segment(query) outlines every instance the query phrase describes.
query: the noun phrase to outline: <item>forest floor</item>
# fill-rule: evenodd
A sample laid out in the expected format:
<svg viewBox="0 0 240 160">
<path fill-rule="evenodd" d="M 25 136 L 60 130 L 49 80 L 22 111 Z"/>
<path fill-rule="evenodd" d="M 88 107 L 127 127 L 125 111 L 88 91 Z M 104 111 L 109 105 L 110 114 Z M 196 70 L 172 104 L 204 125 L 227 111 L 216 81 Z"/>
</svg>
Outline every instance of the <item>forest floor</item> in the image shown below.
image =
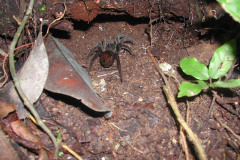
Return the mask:
<svg viewBox="0 0 240 160">
<path fill-rule="evenodd" d="M 94 85 L 94 89 L 104 103 L 113 113 L 112 117 L 108 120 L 101 117 L 94 117 L 94 113 L 87 113 L 81 110 L 82 106 L 80 107 L 62 96 L 56 95 L 47 91 L 43 92 L 40 99 L 52 117 L 58 124 L 50 120 L 43 120 L 55 134 L 56 130 L 61 130 L 62 136 L 62 141 L 75 151 L 84 159 L 92 160 L 95 159 L 117 159 L 121 160 L 125 159 L 134 160 L 148 159 L 155 160 L 164 159 L 168 160 L 175 159 L 185 159 L 185 152 L 182 140 L 179 133 L 180 129 L 175 116 L 162 89 L 164 82 L 147 51 L 148 48 L 158 61 L 158 63 L 168 63 L 175 72 L 173 77 L 168 76 L 168 80 L 170 84 L 175 96 L 177 96 L 179 84 L 185 80 L 193 80 L 189 77 L 186 77 L 179 67 L 180 60 L 185 57 L 194 57 L 207 66 L 215 50 L 221 45 L 215 35 L 220 33 L 200 29 L 195 26 L 186 28 L 185 23 L 176 21 L 157 21 L 151 26 L 152 32 L 152 36 L 150 36 L 149 18 L 134 18 L 127 15 L 123 16 L 115 15 L 99 15 L 91 22 L 73 21 L 73 30 L 70 32 L 51 30 L 53 37 L 56 37 L 64 46 L 70 50 L 80 65 L 88 69 L 91 58 L 86 65 L 86 59 L 89 51 L 93 49 L 97 42 L 101 42 L 105 38 L 108 40 L 113 40 L 120 34 L 124 34 L 134 40 L 135 45 L 128 43 L 133 52 L 136 56 L 131 55 L 123 49 L 119 54 L 123 79 L 121 83 L 116 62 L 109 68 L 103 68 L 100 64 L 98 59 L 94 62 L 91 71 L 89 75 L 92 79 L 94 84 L 97 84 L 101 86 Z M 204 149 L 209 159 L 237 159 L 239 151 L 231 141 L 236 139 L 220 125 L 219 119 L 236 133 L 240 135 L 240 121 L 238 117 L 234 115 L 217 103 L 213 101 L 213 96 L 211 92 L 204 92 L 199 95 L 192 98 L 176 98 L 179 109 L 183 117 L 187 117 L 187 123 L 193 131 L 199 138 Z M 236 103 L 228 106 L 239 114 L 238 110 L 239 108 L 240 90 L 221 89 L 217 90 L 219 95 L 223 98 Z M 191 159 L 197 158 L 196 154 L 190 139 L 187 135 L 188 149 Z M 12 40 L 10 38 L 4 39 L 2 35 L 0 43 L 3 47 Z M 76 159 L 70 154 L 66 153 L 61 156 L 64 159 Z M 45 137 L 41 140 L 51 141 Z M 99 82 L 105 82 L 103 86 Z M 235 68 L 239 70 L 239 66 Z"/>
<path fill-rule="evenodd" d="M 88 68 L 89 62 L 85 64 L 88 53 L 96 44 L 104 39 L 111 40 L 115 39 L 118 34 L 124 34 L 133 39 L 137 45 L 129 45 L 136 56 L 131 56 L 128 52 L 123 51 L 119 54 L 121 64 L 123 79 L 121 84 L 116 63 L 111 67 L 106 69 L 100 66 L 98 59 L 94 62 L 90 75 L 95 83 L 99 84 L 102 79 L 106 84 L 95 89 L 102 100 L 113 112 L 113 116 L 107 121 L 101 118 L 94 118 L 82 112 L 76 107 L 44 96 L 43 100 L 48 110 L 58 122 L 70 128 L 77 136 L 77 140 L 71 137 L 65 129 L 64 132 L 63 141 L 73 147 L 74 151 L 80 149 L 80 152 L 84 159 L 101 159 L 103 156 L 106 159 L 184 159 L 185 155 L 183 150 L 178 128 L 172 111 L 168 104 L 162 89 L 163 81 L 161 77 L 157 71 L 151 58 L 147 53 L 146 49 L 151 48 L 148 35 L 146 31 L 149 26 L 145 23 L 135 24 L 131 25 L 128 21 L 106 21 L 93 21 L 89 27 L 84 26 L 80 23 L 76 25 L 74 30 L 69 34 L 67 39 L 59 38 L 58 40 L 70 50 L 81 65 Z M 217 159 L 221 159 L 225 156 L 231 159 L 235 159 L 237 155 L 228 144 L 224 131 L 221 126 L 214 117 L 222 117 L 224 123 L 231 127 L 236 133 L 240 133 L 239 126 L 239 119 L 232 115 L 215 103 L 213 105 L 213 111 L 209 113 L 210 108 L 213 96 L 207 92 L 193 98 L 187 99 L 183 98 L 177 99 L 179 107 L 183 116 L 188 112 L 188 124 L 199 137 L 209 158 Z M 210 39 L 199 39 L 195 34 L 184 29 L 183 23 L 168 24 L 166 23 L 160 23 L 153 26 L 153 45 L 159 46 L 151 52 L 159 58 L 159 63 L 166 62 L 171 65 L 175 72 L 176 79 L 169 78 L 173 92 L 177 94 L 178 90 L 178 86 L 183 80 L 183 74 L 179 68 L 179 61 L 184 57 L 195 57 L 201 62 L 207 65 L 219 44 L 210 42 Z M 236 98 L 232 91 L 221 90 L 221 94 L 228 92 L 227 97 Z M 79 143 L 82 141 L 90 141 L 79 146 Z M 188 108 L 186 105 L 186 100 L 189 104 Z M 189 150 L 192 151 L 191 145 Z"/>
</svg>

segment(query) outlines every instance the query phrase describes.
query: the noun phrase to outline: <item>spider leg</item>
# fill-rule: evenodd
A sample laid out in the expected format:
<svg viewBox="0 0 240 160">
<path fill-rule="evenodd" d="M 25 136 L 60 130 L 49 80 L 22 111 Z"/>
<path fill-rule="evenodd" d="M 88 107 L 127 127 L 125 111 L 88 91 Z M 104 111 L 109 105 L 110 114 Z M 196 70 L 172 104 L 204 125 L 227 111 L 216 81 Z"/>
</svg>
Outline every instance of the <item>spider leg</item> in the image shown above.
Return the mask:
<svg viewBox="0 0 240 160">
<path fill-rule="evenodd" d="M 89 52 L 87 56 L 86 61 L 87 62 L 89 58 L 93 55 L 93 53 L 98 51 L 98 46 L 95 47 Z"/>
<path fill-rule="evenodd" d="M 92 56 L 93 53 L 98 51 L 101 50 L 102 46 L 99 42 L 98 42 L 94 48 L 88 53 L 86 61 L 87 60 L 91 57 L 89 56 Z"/>
<path fill-rule="evenodd" d="M 102 42 L 102 46 L 103 50 L 105 50 L 107 45 L 106 38 L 104 38 Z"/>
<path fill-rule="evenodd" d="M 117 62 L 117 67 L 119 74 L 121 83 L 122 82 L 123 82 L 122 74 L 121 69 L 120 59 L 118 54 L 114 55 L 117 57 L 115 57 Z"/>
<path fill-rule="evenodd" d="M 126 37 L 122 39 L 121 38 L 120 43 L 130 43 L 134 45 L 137 44 L 133 41 L 134 40 L 128 37 Z"/>
<path fill-rule="evenodd" d="M 136 56 L 132 51 L 131 48 L 127 45 L 120 43 L 119 45 L 118 43 L 117 49 L 118 47 L 119 51 L 122 49 L 124 49 L 128 51 L 131 55 Z"/>
<path fill-rule="evenodd" d="M 128 37 L 124 34 L 119 34 L 116 39 L 116 42 L 119 43 L 130 43 L 134 45 L 137 44 L 133 41 L 134 40 Z"/>
<path fill-rule="evenodd" d="M 119 34 L 116 39 L 120 41 L 121 39 L 127 37 L 125 34 Z"/>
<path fill-rule="evenodd" d="M 90 74 L 91 68 L 94 62 L 97 58 L 102 52 L 97 52 L 93 57 L 90 62 L 88 70 L 88 74 L 89 72 Z"/>
</svg>

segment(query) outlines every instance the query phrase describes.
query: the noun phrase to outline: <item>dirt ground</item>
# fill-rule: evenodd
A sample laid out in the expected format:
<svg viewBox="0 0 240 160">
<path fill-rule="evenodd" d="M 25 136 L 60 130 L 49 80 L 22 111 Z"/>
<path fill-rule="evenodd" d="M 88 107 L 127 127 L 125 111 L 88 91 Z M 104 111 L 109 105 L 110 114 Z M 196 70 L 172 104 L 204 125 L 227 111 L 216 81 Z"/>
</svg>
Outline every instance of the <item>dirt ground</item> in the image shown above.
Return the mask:
<svg viewBox="0 0 240 160">
<path fill-rule="evenodd" d="M 145 23 L 132 25 L 125 21 L 93 21 L 86 29 L 80 22 L 75 24 L 75 29 L 69 34 L 69 38 L 59 38 L 58 40 L 66 46 L 74 55 L 79 63 L 83 66 L 87 68 L 89 63 L 85 64 L 86 57 L 89 51 L 95 46 L 96 42 L 100 42 L 105 38 L 109 40 L 115 39 L 118 34 L 123 33 L 135 40 L 136 45 L 130 45 L 136 56 L 132 56 L 127 52 L 123 51 L 119 54 L 122 67 L 123 81 L 121 84 L 115 61 L 113 66 L 107 69 L 102 67 L 97 59 L 95 62 L 90 73 L 94 82 L 98 83 L 103 79 L 107 85 L 95 89 L 103 101 L 113 112 L 113 116 L 107 121 L 102 118 L 94 118 L 84 113 L 76 106 L 66 104 L 64 101 L 56 101 L 44 95 L 42 99 L 45 105 L 55 120 L 71 129 L 76 135 L 77 139 L 72 138 L 66 129 L 63 129 L 63 141 L 69 145 L 85 159 L 184 159 L 185 157 L 179 134 L 179 129 L 176 124 L 172 111 L 167 104 L 166 98 L 163 93 L 162 89 L 163 81 L 159 74 L 156 70 L 150 57 L 145 50 L 151 46 L 146 31 L 149 25 Z M 224 110 L 217 104 L 213 103 L 214 109 L 207 117 L 212 100 L 212 98 L 207 92 L 199 96 L 188 100 L 189 104 L 188 119 L 188 123 L 193 130 L 199 137 L 207 153 L 208 158 L 219 159 L 226 157 L 226 159 L 236 159 L 237 155 L 228 144 L 228 140 L 224 136 L 225 132 L 213 117 L 218 116 L 222 117 L 227 124 L 239 134 L 239 119 L 238 119 Z M 189 43 L 186 49 L 184 49 L 181 34 L 183 32 L 183 23 L 177 23 L 173 25 L 161 23 L 153 26 L 153 34 L 154 45 L 162 46 L 152 51 L 159 54 L 159 62 L 165 62 L 170 63 L 174 70 L 179 71 L 179 60 L 184 57 L 190 56 L 195 57 L 207 65 L 218 44 L 216 43 L 211 44 L 209 40 L 202 40 L 187 33 Z M 173 90 L 176 94 L 178 90 L 178 82 L 182 81 L 181 73 L 176 72 L 177 80 L 169 78 Z M 178 99 L 180 111 L 185 115 L 187 108 L 185 103 L 187 99 Z M 69 155 L 63 155 L 64 159 L 69 159 Z M 195 153 L 191 152 L 192 158 L 194 158 Z M 190 144 L 190 151 L 193 151 Z M 230 97 L 235 96 L 230 93 Z"/>
<path fill-rule="evenodd" d="M 79 106 L 65 97 L 54 94 L 46 91 L 41 95 L 40 99 L 48 111 L 59 124 L 56 123 L 51 120 L 44 120 L 47 125 L 54 132 L 60 129 L 62 134 L 62 141 L 76 152 L 84 159 L 92 160 L 99 159 L 117 159 L 121 160 L 126 159 L 132 160 L 151 159 L 155 160 L 164 159 L 168 160 L 179 159 L 185 159 L 185 153 L 183 147 L 183 143 L 179 133 L 180 128 L 162 90 L 163 82 L 162 78 L 157 71 L 151 58 L 146 52 L 148 47 L 160 63 L 166 62 L 170 64 L 175 71 L 176 79 L 169 77 L 168 78 L 175 96 L 178 91 L 178 85 L 185 79 L 189 79 L 179 70 L 179 61 L 184 57 L 194 57 L 206 65 L 208 64 L 216 48 L 220 46 L 219 41 L 207 31 L 201 30 L 195 26 L 186 29 L 184 22 L 170 21 L 167 22 L 163 21 L 154 23 L 152 27 L 152 48 L 149 39 L 149 19 L 145 18 L 133 18 L 129 16 L 100 15 L 90 23 L 79 21 L 73 21 L 73 30 L 69 32 L 52 30 L 52 35 L 71 51 L 76 59 L 84 68 L 88 69 L 90 61 L 86 64 L 86 58 L 89 52 L 96 44 L 104 39 L 113 40 L 120 34 L 124 34 L 133 39 L 136 44 L 134 45 L 128 44 L 136 56 L 130 55 L 126 50 L 119 53 L 123 78 L 123 82 L 121 84 L 116 62 L 109 68 L 103 68 L 100 64 L 98 58 L 94 63 L 90 73 L 93 83 L 98 84 L 103 80 L 106 85 L 98 86 L 93 86 L 105 105 L 111 109 L 113 113 L 112 117 L 108 121 L 101 117 L 95 117 L 93 113 L 87 113 L 82 110 L 85 106 Z M 220 119 L 236 133 L 240 134 L 240 122 L 238 117 L 232 114 L 222 107 L 217 103 L 212 104 L 213 98 L 211 92 L 206 92 L 193 98 L 182 98 L 177 100 L 182 116 L 187 117 L 187 121 L 189 125 L 194 132 L 200 139 L 209 159 L 235 159 L 239 158 L 239 148 L 234 148 L 231 138 L 235 140 L 233 136 L 222 127 L 216 118 Z M 219 90 L 220 95 L 225 99 L 231 100 L 239 103 L 235 106 L 228 106 L 238 111 L 239 107 L 240 89 L 233 90 Z M 190 159 L 198 159 L 191 143 L 191 139 L 187 137 Z M 70 153 L 65 153 L 60 157 L 63 159 L 73 160 L 75 159 Z M 41 138 L 48 143 L 50 142 L 46 136 Z M 209 112 L 211 104 L 213 105 L 213 110 Z M 5 44 L 2 40 L 0 44 Z"/>
</svg>

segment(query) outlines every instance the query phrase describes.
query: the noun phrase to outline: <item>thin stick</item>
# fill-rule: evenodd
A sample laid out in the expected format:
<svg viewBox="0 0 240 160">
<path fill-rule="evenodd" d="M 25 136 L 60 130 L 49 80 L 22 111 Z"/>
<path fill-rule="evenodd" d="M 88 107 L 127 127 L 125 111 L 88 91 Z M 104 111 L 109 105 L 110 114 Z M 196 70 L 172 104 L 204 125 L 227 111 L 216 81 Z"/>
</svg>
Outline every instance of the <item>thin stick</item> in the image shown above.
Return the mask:
<svg viewBox="0 0 240 160">
<path fill-rule="evenodd" d="M 213 109 L 213 106 L 215 102 L 216 98 L 215 94 L 214 96 L 211 103 L 209 111 L 207 115 L 207 121 L 210 117 L 210 115 Z"/>
<path fill-rule="evenodd" d="M 232 134 L 233 134 L 233 135 L 238 141 L 240 145 L 240 136 L 235 133 L 232 129 L 225 124 L 221 122 L 221 121 L 217 119 L 218 122 L 227 130 Z"/>
<path fill-rule="evenodd" d="M 185 154 L 185 159 L 188 160 L 189 160 L 189 154 L 187 144 L 186 137 L 183 131 L 183 127 L 181 125 L 180 130 L 180 135 L 182 139 L 183 146 Z"/>
<path fill-rule="evenodd" d="M 80 157 L 82 156 L 80 156 L 74 151 L 66 145 L 64 144 L 62 144 L 62 147 L 72 154 L 73 156 L 79 160 L 84 160 Z"/>
<path fill-rule="evenodd" d="M 43 38 L 43 39 L 48 35 L 50 28 L 52 25 L 53 24 L 57 21 L 58 21 L 63 18 L 65 14 L 67 9 L 66 5 L 66 1 L 64 1 L 64 8 L 65 6 L 64 11 L 61 16 L 50 23 L 47 29 L 47 31 Z"/>
<path fill-rule="evenodd" d="M 189 112 L 190 108 L 188 100 L 186 101 L 187 107 L 186 118 L 186 122 L 187 124 L 189 119 L 189 115 L 190 113 L 189 114 L 190 110 Z"/>
<path fill-rule="evenodd" d="M 20 26 L 19 26 L 14 38 L 9 47 L 9 57 L 10 71 L 16 88 L 19 94 L 27 108 L 28 108 L 33 115 L 37 121 L 39 126 L 47 133 L 53 142 L 55 147 L 55 155 L 59 154 L 58 153 L 58 145 L 57 141 L 55 137 L 50 130 L 43 122 L 39 115 L 31 103 L 26 96 L 21 87 L 20 84 L 19 80 L 16 73 L 14 61 L 14 50 L 20 35 L 21 35 L 22 30 L 23 30 L 26 23 L 30 14 L 31 14 L 34 3 L 34 0 L 30 0 L 30 1 L 26 14 L 23 19 Z"/>
<path fill-rule="evenodd" d="M 120 136 L 120 137 L 122 140 L 123 141 L 126 143 L 136 151 L 142 154 L 144 153 L 144 152 L 138 149 L 127 141 L 121 136 L 115 132 L 115 131 L 112 126 L 114 124 L 110 123 L 107 122 L 108 125 L 116 135 Z M 115 127 L 116 127 L 116 126 L 115 125 Z M 119 127 L 118 126 L 118 128 L 119 128 Z"/>
<path fill-rule="evenodd" d="M 186 137 L 183 130 L 182 126 L 180 126 L 180 134 L 182 138 L 184 150 L 185 152 L 185 159 L 188 160 L 189 160 L 189 154 L 187 142 Z M 189 105 L 188 100 L 186 104 L 187 104 L 186 118 L 184 119 L 186 119 L 186 123 L 188 123 L 189 111 Z"/>
<path fill-rule="evenodd" d="M 175 100 L 175 98 L 172 92 L 169 84 L 166 77 L 162 72 L 158 65 L 157 61 L 156 60 L 153 56 L 149 49 L 147 49 L 148 54 L 149 54 L 153 61 L 157 69 L 157 70 L 162 77 L 166 85 L 163 86 L 164 93 L 165 93 L 168 100 L 168 102 L 172 108 L 173 111 L 175 115 L 177 120 L 184 129 L 189 136 L 192 140 L 194 146 L 196 150 L 198 155 L 197 155 L 200 160 L 207 160 L 207 157 L 205 152 L 196 134 L 194 134 L 194 133 L 184 120 L 180 113 L 179 109 Z"/>
<path fill-rule="evenodd" d="M 208 151 L 207 155 L 211 155 L 212 153 L 212 152 L 218 144 L 222 139 L 223 138 L 223 134 L 222 134 L 215 143 L 212 148 Z M 220 133 L 221 133 L 221 132 L 220 131 Z"/>
<path fill-rule="evenodd" d="M 5 57 L 4 57 L 2 66 L 3 72 L 3 77 L 2 75 L 1 79 L 4 78 L 5 78 L 4 81 L 0 84 L 0 88 L 1 87 L 6 83 L 8 79 L 8 75 L 5 68 L 5 65 L 7 57 L 9 54 L 7 54 L 3 51 L 5 53 Z"/>
<path fill-rule="evenodd" d="M 235 115 L 240 119 L 240 115 L 234 110 L 228 107 L 227 106 L 222 99 L 217 93 L 218 92 L 212 91 L 213 94 L 217 101 L 221 106 L 223 108 L 232 114 Z"/>
</svg>

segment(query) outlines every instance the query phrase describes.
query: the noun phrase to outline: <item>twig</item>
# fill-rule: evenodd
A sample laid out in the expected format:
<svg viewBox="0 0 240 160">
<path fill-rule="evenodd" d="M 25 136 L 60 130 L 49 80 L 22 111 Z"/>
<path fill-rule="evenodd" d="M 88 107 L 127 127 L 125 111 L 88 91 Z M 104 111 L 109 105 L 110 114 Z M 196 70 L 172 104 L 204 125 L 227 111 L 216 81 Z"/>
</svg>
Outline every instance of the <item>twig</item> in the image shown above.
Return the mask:
<svg viewBox="0 0 240 160">
<path fill-rule="evenodd" d="M 183 131 L 182 125 L 180 128 L 180 135 L 182 139 L 183 147 L 185 154 L 185 155 L 186 158 L 184 159 L 189 160 L 189 156 L 187 144 L 186 137 Z"/>
<path fill-rule="evenodd" d="M 189 112 L 190 108 L 189 104 L 188 99 L 186 102 L 187 106 L 186 119 L 186 123 L 190 123 L 188 122 L 189 118 L 189 116 L 190 112 L 189 114 L 190 110 Z"/>
<path fill-rule="evenodd" d="M 151 48 L 153 44 L 153 37 L 152 39 L 153 35 L 152 33 L 153 31 L 153 26 L 152 28 L 153 25 L 152 24 L 156 21 L 160 19 L 158 18 L 152 19 L 151 16 L 152 9 L 153 7 L 153 3 L 155 3 L 155 1 L 152 3 L 149 2 L 151 6 L 151 8 L 149 12 L 149 23 L 150 29 L 149 33 L 150 43 Z"/>
<path fill-rule="evenodd" d="M 142 154 L 144 153 L 144 152 L 138 149 L 127 141 L 121 136 L 115 132 L 115 131 L 112 126 L 114 124 L 107 122 L 108 125 L 116 135 L 119 135 L 123 142 L 124 141 L 126 143 L 136 151 Z M 116 127 L 116 126 L 115 125 L 115 127 Z M 119 128 L 119 127 L 118 126 L 118 128 Z"/>
<path fill-rule="evenodd" d="M 1 87 L 6 83 L 8 79 L 8 75 L 6 71 L 5 66 L 7 59 L 10 53 L 9 51 L 8 54 L 6 54 L 3 60 L 3 65 L 2 66 L 4 74 L 5 79 L 4 82 L 1 83 L 0 86 Z M 14 51 L 23 47 L 24 47 L 34 44 L 34 42 L 26 44 L 25 44 L 14 49 Z"/>
<path fill-rule="evenodd" d="M 50 29 L 51 25 L 57 21 L 58 21 L 63 18 L 65 14 L 67 9 L 66 4 L 66 0 L 64 2 L 64 8 L 65 6 L 64 11 L 60 17 L 52 21 L 49 25 L 47 29 L 47 31 L 43 38 L 45 38 L 47 36 Z"/>
<path fill-rule="evenodd" d="M 26 23 L 30 14 L 31 14 L 34 3 L 34 0 L 30 0 L 28 8 L 26 14 L 23 19 L 11 43 L 9 47 L 9 57 L 10 71 L 16 88 L 19 94 L 27 108 L 28 108 L 33 115 L 37 121 L 38 125 L 47 133 L 53 142 L 53 143 L 55 147 L 55 154 L 57 157 L 58 151 L 58 145 L 57 141 L 55 137 L 45 124 L 44 124 L 39 115 L 31 103 L 26 96 L 22 89 L 20 85 L 20 83 L 16 73 L 14 61 L 14 49 L 21 34 L 22 30 L 23 30 Z"/>
<path fill-rule="evenodd" d="M 222 99 L 217 93 L 218 92 L 212 91 L 213 94 L 217 101 L 221 106 L 223 108 L 232 114 L 235 115 L 240 119 L 240 115 L 234 110 L 230 108 L 228 108 Z"/>
<path fill-rule="evenodd" d="M 119 130 L 125 132 L 127 132 L 127 130 L 122 129 L 116 125 L 114 124 L 116 123 L 111 122 L 110 124 L 117 128 Z"/>
<path fill-rule="evenodd" d="M 5 83 L 6 83 L 8 79 L 8 75 L 6 71 L 5 66 L 6 59 L 8 55 L 8 54 L 4 52 L 4 51 L 0 49 L 0 53 L 1 52 L 3 53 L 0 55 L 5 56 L 2 63 L 3 75 L 0 79 L 1 81 L 2 78 L 6 78 L 4 80 L 0 85 L 1 88 Z"/>
<path fill-rule="evenodd" d="M 168 100 L 168 102 L 172 108 L 173 111 L 175 115 L 177 120 L 187 133 L 192 140 L 194 146 L 196 150 L 198 155 L 197 155 L 200 160 L 207 160 L 207 157 L 205 152 L 201 144 L 199 139 L 195 133 L 194 135 L 194 133 L 184 120 L 180 113 L 179 109 L 175 100 L 175 98 L 172 92 L 169 84 L 166 77 L 165 76 L 162 72 L 160 68 L 159 69 L 158 64 L 156 60 L 153 56 L 149 49 L 147 49 L 148 54 L 149 54 L 153 61 L 157 69 L 157 70 L 162 77 L 165 83 L 165 84 L 163 87 L 164 93 L 165 93 Z"/>
<path fill-rule="evenodd" d="M 232 129 L 225 124 L 223 123 L 218 119 L 217 120 L 221 125 L 222 126 L 227 130 L 238 140 L 238 141 L 240 145 L 240 136 L 235 133 Z"/>
<path fill-rule="evenodd" d="M 190 159 L 189 156 L 189 152 L 187 143 L 185 134 L 184 134 L 182 126 L 180 126 L 180 134 L 182 138 L 184 150 L 185 152 L 185 156 L 186 158 L 184 159 L 189 160 Z M 185 120 L 186 118 L 186 123 L 188 123 L 189 111 L 189 107 L 190 109 L 189 104 L 187 100 L 187 104 L 186 102 L 187 105 L 186 116 Z"/>
<path fill-rule="evenodd" d="M 215 143 L 212 148 L 208 151 L 207 155 L 211 155 L 213 150 L 215 149 L 218 144 L 222 139 L 223 138 L 223 134 L 222 134 Z M 221 132 L 220 131 L 220 133 L 221 133 Z"/>
<path fill-rule="evenodd" d="M 176 28 L 171 35 L 171 36 L 168 41 L 167 45 L 165 45 L 165 49 L 168 49 L 169 43 L 170 43 L 173 36 L 177 29 L 178 28 Z"/>
<path fill-rule="evenodd" d="M 62 144 L 62 147 L 72 154 L 73 156 L 79 160 L 83 160 L 82 159 L 79 155 L 66 145 L 64 144 Z"/>
<path fill-rule="evenodd" d="M 210 117 L 210 115 L 213 109 L 213 106 L 215 102 L 216 98 L 215 94 L 214 96 L 211 103 L 209 111 L 207 115 L 207 121 Z"/>
</svg>

